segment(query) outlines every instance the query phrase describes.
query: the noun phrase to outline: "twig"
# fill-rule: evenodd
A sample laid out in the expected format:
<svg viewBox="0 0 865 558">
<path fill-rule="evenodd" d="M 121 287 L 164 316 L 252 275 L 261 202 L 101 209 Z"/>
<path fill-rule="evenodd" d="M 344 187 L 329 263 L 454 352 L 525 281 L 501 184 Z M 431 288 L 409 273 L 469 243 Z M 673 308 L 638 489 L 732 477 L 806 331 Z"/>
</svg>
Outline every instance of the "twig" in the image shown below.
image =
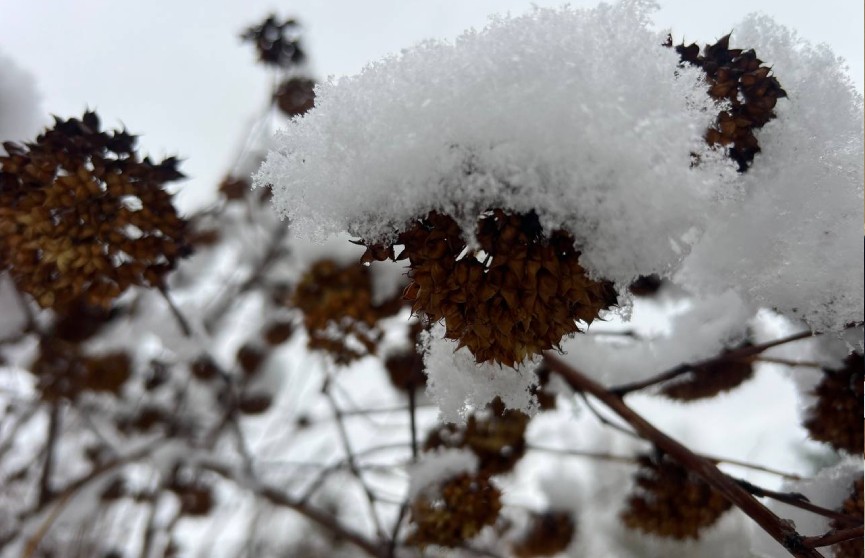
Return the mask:
<svg viewBox="0 0 865 558">
<path fill-rule="evenodd" d="M 647 379 L 609 388 L 607 391 L 620 397 L 632 392 L 640 390 L 668 381 L 698 368 L 723 362 L 740 360 L 755 356 L 773 347 L 818 335 L 808 330 L 773 341 L 757 345 L 748 346 L 733 350 L 711 358 L 687 364 L 682 364 Z"/>
<path fill-rule="evenodd" d="M 184 336 L 188 337 L 192 337 L 192 329 L 189 322 L 176 305 L 164 285 L 161 285 L 157 288 L 166 302 L 174 317 L 183 332 Z"/>
<path fill-rule="evenodd" d="M 50 407 L 49 420 L 47 434 L 46 449 L 40 479 L 39 488 L 38 507 L 42 507 L 52 498 L 53 492 L 51 486 L 51 481 L 54 465 L 54 460 L 60 427 L 60 415 L 61 411 L 59 402 L 53 402 Z"/>
<path fill-rule="evenodd" d="M 598 420 L 603 424 L 620 432 L 629 436 L 639 438 L 640 436 L 618 424 L 614 423 L 602 415 L 590 402 L 585 392 L 579 391 L 578 393 L 585 403 L 587 407 Z"/>
<path fill-rule="evenodd" d="M 558 374 L 576 391 L 590 393 L 634 428 L 641 437 L 652 442 L 681 465 L 702 479 L 750 517 L 775 540 L 781 544 L 796 558 L 823 558 L 816 550 L 801 546 L 802 536 L 787 522 L 783 520 L 767 508 L 735 481 L 719 470 L 714 463 L 695 454 L 682 444 L 663 433 L 630 408 L 619 395 L 613 393 L 575 369 L 556 356 L 548 352 L 544 358 L 550 369 Z"/>
<path fill-rule="evenodd" d="M 863 537 L 863 526 L 859 526 L 851 528 L 838 530 L 832 530 L 823 535 L 811 537 L 805 537 L 802 542 L 805 545 L 812 548 L 834 545 L 845 541 Z"/>
<path fill-rule="evenodd" d="M 599 452 L 567 449 L 563 448 L 556 448 L 533 445 L 528 445 L 526 448 L 527 450 L 566 456 L 583 457 L 591 459 L 634 465 L 638 463 L 637 459 L 632 456 L 615 455 L 604 452 Z"/>
<path fill-rule="evenodd" d="M 862 518 L 852 516 L 813 504 L 809 501 L 801 494 L 777 492 L 760 487 L 741 479 L 735 479 L 737 483 L 754 496 L 770 498 L 786 504 L 795 507 L 832 519 L 843 524 L 856 526 L 862 524 Z"/>
</svg>

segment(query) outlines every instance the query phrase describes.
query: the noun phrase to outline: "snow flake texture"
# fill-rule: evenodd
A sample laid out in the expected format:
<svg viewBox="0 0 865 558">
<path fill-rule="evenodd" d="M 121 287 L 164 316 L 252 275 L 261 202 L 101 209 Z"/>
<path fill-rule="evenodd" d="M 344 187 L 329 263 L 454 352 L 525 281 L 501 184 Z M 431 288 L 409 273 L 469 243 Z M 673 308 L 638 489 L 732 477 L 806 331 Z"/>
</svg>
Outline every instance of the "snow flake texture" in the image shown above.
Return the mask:
<svg viewBox="0 0 865 558">
<path fill-rule="evenodd" d="M 662 46 L 665 36 L 646 27 L 653 3 L 632 1 L 590 9 L 537 9 L 524 17 L 494 17 L 483 31 L 469 30 L 453 43 L 429 41 L 366 67 L 361 74 L 324 83 L 316 89 L 316 108 L 284 130 L 256 178 L 257 185 L 274 184 L 274 203 L 299 234 L 317 238 L 342 229 L 370 241 L 388 239 L 410 220 L 436 210 L 456 217 L 470 238 L 478 214 L 496 207 L 522 213 L 535 209 L 545 229 L 565 228 L 574 235 L 583 254 L 581 264 L 599 277 L 625 282 L 642 273 L 667 272 L 681 260 L 707 215 L 703 209 L 722 176 L 731 176 L 733 164 L 707 149 L 701 137 L 714 115 L 699 69 L 677 68 L 678 54 Z M 701 166 L 690 169 L 691 153 L 702 153 Z"/>
</svg>

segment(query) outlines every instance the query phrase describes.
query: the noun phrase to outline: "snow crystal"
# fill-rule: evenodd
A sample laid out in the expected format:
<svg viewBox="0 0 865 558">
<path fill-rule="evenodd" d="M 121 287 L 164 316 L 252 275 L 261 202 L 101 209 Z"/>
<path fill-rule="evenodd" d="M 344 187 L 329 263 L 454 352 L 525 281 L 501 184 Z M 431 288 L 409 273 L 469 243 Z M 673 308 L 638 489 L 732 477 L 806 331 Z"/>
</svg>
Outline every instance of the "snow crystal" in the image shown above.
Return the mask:
<svg viewBox="0 0 865 558">
<path fill-rule="evenodd" d="M 436 324 L 426 338 L 427 348 L 424 361 L 427 378 L 427 393 L 438 405 L 442 422 L 464 423 L 472 411 L 481 409 L 499 396 L 506 408 L 520 410 L 531 416 L 537 412 L 537 400 L 529 391 L 539 382 L 534 371 L 535 362 L 527 361 L 516 368 L 502 367 L 492 364 L 477 364 L 475 358 L 466 347 L 456 350 L 456 342 L 444 339 L 444 325 Z"/>
<path fill-rule="evenodd" d="M 749 171 L 742 176 L 745 198 L 719 209 L 718 218 L 690 255 L 683 276 L 689 283 L 722 288 L 736 287 L 758 304 L 804 320 L 815 330 L 839 330 L 850 322 L 863 320 L 863 273 L 862 228 L 863 216 L 863 123 L 862 98 L 855 91 L 841 61 L 825 46 L 813 46 L 765 16 L 752 16 L 736 27 L 730 45 L 751 47 L 772 69 L 790 98 L 780 100 L 776 108 L 778 117 L 757 133 L 762 148 Z"/>
<path fill-rule="evenodd" d="M 424 452 L 420 461 L 410 467 L 410 482 L 408 496 L 412 498 L 434 485 L 464 472 L 473 473 L 478 470 L 478 457 L 470 451 L 458 448 L 439 448 L 432 451 Z"/>
<path fill-rule="evenodd" d="M 275 208 L 290 219 L 297 234 L 318 238 L 343 230 L 372 241 L 390 237 L 407 222 L 434 209 L 455 215 L 470 233 L 475 218 L 487 208 L 499 207 L 518 212 L 537 211 L 546 230 L 562 227 L 572 232 L 583 252 L 582 262 L 591 272 L 619 282 L 650 272 L 666 273 L 679 262 L 703 226 L 705 201 L 733 174 L 731 163 L 709 152 L 701 137 L 716 112 L 695 68 L 677 68 L 678 55 L 662 45 L 665 36 L 646 27 L 651 2 L 631 1 L 590 9 L 536 9 L 525 17 L 494 17 L 483 31 L 469 30 L 453 43 L 429 41 L 366 67 L 360 75 L 330 81 L 316 88 L 316 109 L 287 125 L 255 179 L 258 185 L 273 184 Z M 691 153 L 703 153 L 703 165 L 690 169 Z"/>
</svg>

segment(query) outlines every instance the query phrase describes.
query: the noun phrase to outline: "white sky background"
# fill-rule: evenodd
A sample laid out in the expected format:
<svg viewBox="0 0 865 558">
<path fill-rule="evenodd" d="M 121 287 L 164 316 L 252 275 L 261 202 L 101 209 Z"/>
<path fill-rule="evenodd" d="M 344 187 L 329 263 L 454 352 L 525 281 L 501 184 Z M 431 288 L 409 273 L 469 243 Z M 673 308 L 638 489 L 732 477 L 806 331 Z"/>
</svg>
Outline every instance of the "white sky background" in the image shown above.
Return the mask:
<svg viewBox="0 0 865 558">
<path fill-rule="evenodd" d="M 515 15 L 530 10 L 532 5 L 556 6 L 562 1 L 494 0 L 298 0 L 289 3 L 270 0 L 157 0 L 134 2 L 127 0 L 0 0 L 0 51 L 35 76 L 45 115 L 79 116 L 86 107 L 97 109 L 106 126 L 126 125 L 130 131 L 141 135 L 142 150 L 157 157 L 176 154 L 185 159 L 181 168 L 191 179 L 184 183 L 180 202 L 188 208 L 210 198 L 240 145 L 251 119 L 266 104 L 271 80 L 267 71 L 256 63 L 252 46 L 239 41 L 240 30 L 263 19 L 269 13 L 297 17 L 305 27 L 304 44 L 317 76 L 354 74 L 366 64 L 427 38 L 452 39 L 469 27 L 483 27 L 488 14 L 510 12 Z M 675 40 L 707 42 L 726 34 L 747 12 L 763 11 L 814 43 L 825 42 L 848 61 L 854 82 L 863 90 L 863 3 L 852 0 L 822 0 L 818 2 L 771 0 L 727 0 L 723 3 L 690 0 L 666 0 L 654 20 L 659 28 L 672 28 Z M 570 4 L 590 7 L 598 2 L 582 0 Z"/>
</svg>

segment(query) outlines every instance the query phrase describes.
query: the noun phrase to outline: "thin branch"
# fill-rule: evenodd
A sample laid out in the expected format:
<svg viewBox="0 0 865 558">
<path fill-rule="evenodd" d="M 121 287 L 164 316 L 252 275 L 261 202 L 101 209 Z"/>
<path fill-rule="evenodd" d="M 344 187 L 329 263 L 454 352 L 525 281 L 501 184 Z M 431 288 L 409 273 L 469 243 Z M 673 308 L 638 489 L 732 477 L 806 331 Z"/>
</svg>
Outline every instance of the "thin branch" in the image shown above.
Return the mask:
<svg viewBox="0 0 865 558">
<path fill-rule="evenodd" d="M 639 435 L 611 421 L 602 415 L 590 402 L 585 392 L 579 391 L 578 393 L 585 403 L 586 406 L 592 413 L 602 424 L 629 436 L 631 437 L 640 438 Z"/>
<path fill-rule="evenodd" d="M 548 352 L 544 357 L 547 365 L 571 386 L 576 391 L 590 393 L 634 428 L 637 433 L 645 439 L 650 441 L 680 464 L 717 490 L 726 498 L 750 517 L 775 540 L 781 544 L 796 558 L 822 558 L 819 552 L 801 545 L 803 538 L 789 522 L 783 520 L 767 508 L 735 481 L 719 470 L 714 463 L 695 454 L 682 444 L 663 433 L 630 408 L 620 396 L 609 391 L 604 387 L 575 369 L 556 356 Z"/>
<path fill-rule="evenodd" d="M 851 528 L 838 530 L 832 530 L 823 535 L 812 537 L 807 537 L 802 541 L 804 545 L 813 548 L 828 546 L 859 538 L 863 538 L 863 526 L 859 526 Z"/>
<path fill-rule="evenodd" d="M 770 348 L 818 335 L 807 330 L 773 341 L 757 345 L 748 346 L 733 350 L 711 358 L 687 364 L 682 364 L 656 375 L 646 379 L 609 388 L 607 391 L 620 397 L 632 392 L 644 389 L 665 382 L 692 371 L 697 368 L 724 362 L 743 360 L 757 355 Z"/>
<path fill-rule="evenodd" d="M 616 455 L 604 452 L 599 452 L 579 450 L 532 445 L 527 445 L 526 450 L 565 456 L 581 457 L 624 464 L 633 465 L 638 463 L 637 458 L 630 456 Z"/>
<path fill-rule="evenodd" d="M 177 306 L 169 294 L 165 286 L 161 285 L 157 288 L 167 304 L 185 337 L 191 337 L 193 332 L 189 322 Z"/>
<path fill-rule="evenodd" d="M 754 496 L 770 498 L 786 504 L 795 507 L 829 518 L 846 525 L 862 525 L 862 518 L 849 515 L 819 506 L 813 504 L 800 494 L 778 492 L 762 488 L 746 481 L 739 479 L 735 479 L 737 483 Z"/>
<path fill-rule="evenodd" d="M 51 481 L 54 465 L 54 461 L 60 428 L 61 415 L 60 402 L 53 402 L 50 407 L 49 420 L 46 439 L 45 453 L 42 470 L 40 475 L 38 505 L 40 507 L 44 506 L 52 497 L 53 493 L 51 486 Z"/>
</svg>

